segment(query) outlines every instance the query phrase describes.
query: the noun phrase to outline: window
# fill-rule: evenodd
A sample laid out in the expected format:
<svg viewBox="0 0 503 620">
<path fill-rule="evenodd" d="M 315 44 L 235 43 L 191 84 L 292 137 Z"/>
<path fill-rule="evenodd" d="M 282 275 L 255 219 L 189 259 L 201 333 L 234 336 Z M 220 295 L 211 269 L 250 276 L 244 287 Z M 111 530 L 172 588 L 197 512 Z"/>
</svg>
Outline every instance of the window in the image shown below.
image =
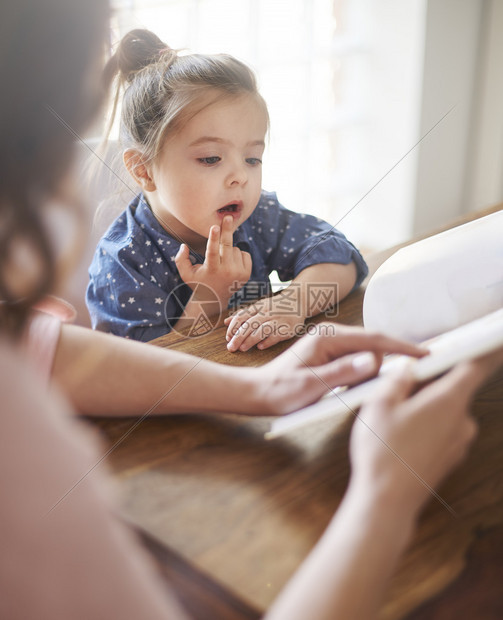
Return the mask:
<svg viewBox="0 0 503 620">
<path fill-rule="evenodd" d="M 460 3 L 456 0 L 226 0 L 114 0 L 113 40 L 117 40 L 129 29 L 143 27 L 153 31 L 170 46 L 203 53 L 228 52 L 248 63 L 257 73 L 260 89 L 268 104 L 271 120 L 270 143 L 264 158 L 264 188 L 277 191 L 280 201 L 290 209 L 316 214 L 343 230 L 357 245 L 375 251 L 411 237 L 415 230 L 428 231 L 471 207 L 462 203 L 463 183 L 469 183 L 471 169 L 488 167 L 468 159 L 473 75 L 478 70 L 476 52 L 481 17 L 485 4 L 480 0 Z M 458 108 L 422 139 L 455 101 Z M 446 78 L 440 83 L 428 77 L 439 73 Z"/>
<path fill-rule="evenodd" d="M 267 102 L 271 119 L 270 141 L 264 159 L 264 188 L 276 191 L 281 202 L 290 209 L 314 214 L 336 224 L 368 186 L 366 175 L 368 151 L 367 74 L 369 70 L 368 48 L 361 18 L 365 11 L 367 0 L 337 2 L 332 0 L 124 0 L 115 2 L 114 39 L 118 40 L 127 30 L 140 27 L 152 30 L 171 47 L 206 53 L 226 52 L 237 56 L 256 71 L 261 92 Z"/>
</svg>

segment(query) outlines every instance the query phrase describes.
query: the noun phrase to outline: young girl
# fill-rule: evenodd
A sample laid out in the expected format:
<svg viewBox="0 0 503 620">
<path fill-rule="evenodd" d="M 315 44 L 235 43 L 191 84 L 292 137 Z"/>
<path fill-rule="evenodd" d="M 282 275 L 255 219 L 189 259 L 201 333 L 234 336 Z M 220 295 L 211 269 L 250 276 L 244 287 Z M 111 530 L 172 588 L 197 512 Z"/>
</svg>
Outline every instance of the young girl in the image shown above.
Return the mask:
<svg viewBox="0 0 503 620">
<path fill-rule="evenodd" d="M 133 30 L 123 38 L 104 72 L 108 82 L 118 75 L 119 89 L 124 82 L 128 84 L 122 105 L 121 137 L 126 167 L 142 190 L 110 227 L 99 244 L 91 266 L 87 302 L 94 328 L 146 342 L 167 332 L 173 327 L 205 328 L 211 316 L 218 316 L 222 310 L 264 297 L 227 319 L 228 350 L 246 350 L 255 345 L 264 348 L 301 332 L 305 319 L 336 304 L 363 280 L 368 270 L 358 250 L 339 232 L 317 217 L 291 212 L 279 204 L 275 194 L 261 190 L 261 168 L 269 117 L 251 69 L 231 56 L 179 55 L 148 30 Z M 269 274 L 276 269 L 281 280 L 293 282 L 272 298 Z"/>
<path fill-rule="evenodd" d="M 49 292 L 67 267 L 55 258 L 62 256 L 45 218 L 49 209 L 67 199 L 74 182 L 68 175 L 75 141 L 67 126 L 80 133 L 88 127 L 101 101 L 94 72 L 107 36 L 108 2 L 101 0 L 6 0 L 0 4 L 0 40 L 2 44 L 0 83 L 9 95 L 3 102 L 0 129 L 0 222 L 0 392 L 2 396 L 0 467 L 0 617 L 11 620 L 104 618 L 187 620 L 190 616 L 172 588 L 163 580 L 111 501 L 111 486 L 99 464 L 105 451 L 72 415 L 151 415 L 188 412 L 229 412 L 279 414 L 315 401 L 328 387 L 350 384 L 376 373 L 384 352 L 421 354 L 417 348 L 383 336 L 341 326 L 336 338 L 310 334 L 294 344 L 294 354 L 285 354 L 259 368 L 231 368 L 174 351 L 130 341 L 32 315 L 32 305 Z M 487 359 L 457 369 L 408 398 L 411 383 L 402 372 L 401 379 L 387 379 L 386 391 L 361 410 L 351 436 L 351 481 L 345 498 L 322 538 L 265 617 L 269 620 L 376 617 L 383 592 L 415 525 L 418 513 L 428 494 L 416 477 L 435 485 L 459 461 L 474 431 L 466 404 L 491 368 Z M 27 356 L 23 341 L 27 335 L 41 367 L 37 373 L 32 355 Z M 370 368 L 356 362 L 354 354 L 364 354 L 372 351 Z M 201 502 L 201 523 L 206 516 Z M 52 371 L 50 388 L 45 382 Z"/>
</svg>

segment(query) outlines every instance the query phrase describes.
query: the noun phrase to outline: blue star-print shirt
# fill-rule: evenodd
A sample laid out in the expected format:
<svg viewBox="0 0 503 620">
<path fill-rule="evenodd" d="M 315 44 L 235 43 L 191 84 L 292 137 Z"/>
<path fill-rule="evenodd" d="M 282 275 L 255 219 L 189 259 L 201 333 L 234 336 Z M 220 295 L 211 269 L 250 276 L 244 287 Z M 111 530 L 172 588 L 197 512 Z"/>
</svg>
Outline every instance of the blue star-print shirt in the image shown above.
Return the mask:
<svg viewBox="0 0 503 620">
<path fill-rule="evenodd" d="M 90 280 L 87 291 L 86 300 L 94 328 L 136 340 L 149 341 L 170 331 L 169 321 L 180 316 L 192 293 L 190 287 L 181 280 L 174 259 L 181 244 L 160 225 L 141 193 L 113 223 L 100 241 L 89 270 Z M 369 271 L 360 253 L 341 233 L 319 218 L 286 210 L 278 201 L 275 193 L 262 191 L 259 203 L 250 217 L 237 228 L 234 234 L 234 245 L 251 254 L 253 267 L 250 279 L 246 285 L 234 293 L 229 303 L 230 308 L 272 292 L 269 275 L 275 269 L 282 281 L 291 280 L 310 265 L 324 263 L 356 264 L 357 271 L 356 289 Z M 203 263 L 204 257 L 190 253 L 193 263 Z M 176 294 L 170 294 L 176 288 Z"/>
</svg>

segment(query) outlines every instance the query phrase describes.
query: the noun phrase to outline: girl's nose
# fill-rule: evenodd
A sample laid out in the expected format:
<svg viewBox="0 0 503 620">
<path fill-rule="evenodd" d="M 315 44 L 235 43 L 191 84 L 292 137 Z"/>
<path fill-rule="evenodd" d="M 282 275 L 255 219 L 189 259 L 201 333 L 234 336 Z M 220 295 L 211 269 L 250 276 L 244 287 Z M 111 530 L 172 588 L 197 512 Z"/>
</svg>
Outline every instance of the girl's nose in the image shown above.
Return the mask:
<svg viewBox="0 0 503 620">
<path fill-rule="evenodd" d="M 227 177 L 226 181 L 229 186 L 237 186 L 245 184 L 248 178 L 245 162 L 236 163 L 232 167 Z"/>
</svg>

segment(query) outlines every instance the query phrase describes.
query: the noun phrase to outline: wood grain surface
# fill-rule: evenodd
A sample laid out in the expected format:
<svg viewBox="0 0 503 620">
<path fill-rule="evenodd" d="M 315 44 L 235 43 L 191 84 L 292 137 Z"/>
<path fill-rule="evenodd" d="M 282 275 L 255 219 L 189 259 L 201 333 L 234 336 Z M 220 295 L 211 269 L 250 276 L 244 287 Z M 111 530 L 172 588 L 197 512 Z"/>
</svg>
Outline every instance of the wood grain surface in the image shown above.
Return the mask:
<svg viewBox="0 0 503 620">
<path fill-rule="evenodd" d="M 350 413 L 268 442 L 262 437 L 271 419 L 221 415 L 178 415 L 146 419 L 124 439 L 137 420 L 109 419 L 94 421 L 111 445 L 117 445 L 107 459 L 121 494 L 123 514 L 144 532 L 159 562 L 164 561 L 166 573 L 182 592 L 201 592 L 201 601 L 220 600 L 227 606 L 222 618 L 253 618 L 270 604 L 322 533 L 344 494 L 349 474 L 347 445 L 354 414 Z M 455 514 L 433 498 L 424 513 L 411 546 L 391 584 L 379 617 L 389 620 L 408 617 L 412 620 L 427 618 L 501 618 L 503 595 L 490 579 L 482 579 L 483 571 L 501 570 L 502 562 L 491 541 L 501 545 L 503 534 L 503 373 L 499 373 L 480 393 L 473 408 L 480 425 L 480 433 L 466 462 L 443 485 L 437 493 Z M 282 343 L 265 351 L 229 354 L 225 346 L 224 326 L 194 340 L 172 333 L 154 343 L 231 365 L 258 365 L 270 360 L 291 343 Z M 341 303 L 338 322 L 354 325 L 361 324 L 363 287 Z M 460 611 L 489 599 L 482 615 L 460 615 Z M 370 258 L 371 272 L 394 250 Z M 215 590 L 206 599 L 208 579 L 215 581 Z M 218 604 L 213 616 L 208 611 L 208 618 L 218 617 Z M 177 569 L 187 561 L 187 572 Z"/>
</svg>

